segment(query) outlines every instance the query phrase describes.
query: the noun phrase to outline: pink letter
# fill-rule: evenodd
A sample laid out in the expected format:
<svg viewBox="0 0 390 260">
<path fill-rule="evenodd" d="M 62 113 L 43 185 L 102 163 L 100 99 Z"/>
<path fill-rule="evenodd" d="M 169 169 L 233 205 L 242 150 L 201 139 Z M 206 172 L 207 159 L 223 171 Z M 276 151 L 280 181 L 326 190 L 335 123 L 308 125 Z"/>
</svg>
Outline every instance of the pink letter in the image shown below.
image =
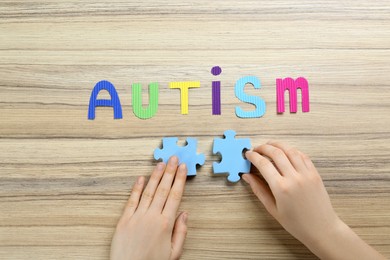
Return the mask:
<svg viewBox="0 0 390 260">
<path fill-rule="evenodd" d="M 280 79 L 276 79 L 277 113 L 283 113 L 285 110 L 285 105 L 284 98 L 285 90 L 289 90 L 290 113 L 297 113 L 297 88 L 301 89 L 302 103 L 302 112 L 309 112 L 309 97 L 308 82 L 304 77 L 300 77 L 295 80 L 291 78 Z"/>
</svg>

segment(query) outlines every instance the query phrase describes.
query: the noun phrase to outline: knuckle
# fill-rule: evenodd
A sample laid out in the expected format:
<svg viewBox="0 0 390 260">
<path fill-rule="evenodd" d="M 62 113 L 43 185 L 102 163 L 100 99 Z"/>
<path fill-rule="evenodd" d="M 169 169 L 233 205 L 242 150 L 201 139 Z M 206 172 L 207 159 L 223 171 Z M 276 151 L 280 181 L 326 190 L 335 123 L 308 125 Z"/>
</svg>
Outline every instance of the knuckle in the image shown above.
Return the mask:
<svg viewBox="0 0 390 260">
<path fill-rule="evenodd" d="M 294 148 L 289 148 L 291 149 L 287 150 L 286 155 L 287 153 L 287 156 L 291 158 L 292 156 L 292 158 L 299 157 L 300 155 L 299 151 L 298 150 Z"/>
<path fill-rule="evenodd" d="M 161 224 L 162 230 L 166 231 L 170 231 L 172 229 L 172 225 L 170 219 L 165 217 L 163 218 L 162 219 Z"/>
<path fill-rule="evenodd" d="M 149 181 L 159 182 L 161 178 L 162 175 L 158 173 L 153 173 L 155 174 L 152 174 Z"/>
<path fill-rule="evenodd" d="M 282 147 L 283 145 L 283 143 L 279 141 L 272 141 L 268 142 L 268 144 L 278 147 Z"/>
<path fill-rule="evenodd" d="M 274 158 L 279 158 L 283 156 L 284 155 L 283 151 L 277 148 L 278 149 L 274 149 L 271 153 L 271 157 Z"/>
<path fill-rule="evenodd" d="M 268 167 L 272 165 L 271 161 L 270 161 L 267 159 L 263 157 L 264 158 L 260 158 L 258 161 L 258 165 L 261 167 L 265 167 L 264 168 Z"/>
<path fill-rule="evenodd" d="M 317 173 L 312 173 L 308 175 L 310 176 L 309 177 L 311 181 L 317 184 L 322 183 L 322 179 L 320 175 Z"/>
<path fill-rule="evenodd" d="M 173 200 L 178 201 L 180 201 L 182 197 L 182 193 L 181 191 L 173 190 L 171 192 L 171 196 Z"/>
<path fill-rule="evenodd" d="M 300 153 L 301 157 L 305 160 L 311 160 L 309 156 L 303 153 Z"/>
<path fill-rule="evenodd" d="M 267 146 L 268 145 L 263 144 L 261 145 L 260 145 L 254 148 L 253 150 L 259 153 L 262 153 L 265 149 Z"/>
<path fill-rule="evenodd" d="M 133 208 L 137 207 L 138 203 L 138 200 L 132 199 L 131 198 L 128 202 L 128 208 Z"/>
<path fill-rule="evenodd" d="M 148 201 L 152 200 L 153 196 L 153 194 L 149 191 L 145 190 L 142 196 L 142 197 Z"/>
<path fill-rule="evenodd" d="M 160 187 L 157 193 L 159 195 L 157 196 L 163 197 L 163 198 L 168 196 L 170 190 L 166 188 L 162 188 Z"/>
<path fill-rule="evenodd" d="M 281 182 L 279 185 L 279 189 L 282 194 L 286 194 L 290 193 L 291 188 L 290 185 L 285 182 Z"/>
<path fill-rule="evenodd" d="M 178 165 L 172 165 L 168 164 L 168 165 L 164 173 L 164 174 L 168 174 L 172 175 L 175 174 L 176 171 L 178 167 Z"/>
<path fill-rule="evenodd" d="M 142 190 L 140 187 L 135 186 L 131 192 L 131 195 L 137 195 L 141 194 Z"/>
</svg>

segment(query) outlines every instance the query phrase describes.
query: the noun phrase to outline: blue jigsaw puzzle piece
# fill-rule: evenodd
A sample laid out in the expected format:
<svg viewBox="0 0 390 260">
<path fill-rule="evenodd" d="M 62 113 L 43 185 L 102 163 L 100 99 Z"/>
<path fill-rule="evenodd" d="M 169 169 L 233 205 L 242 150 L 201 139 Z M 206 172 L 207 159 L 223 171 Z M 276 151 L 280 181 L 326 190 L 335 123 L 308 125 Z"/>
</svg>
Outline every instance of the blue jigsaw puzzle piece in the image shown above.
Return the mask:
<svg viewBox="0 0 390 260">
<path fill-rule="evenodd" d="M 187 146 L 177 146 L 178 137 L 166 137 L 162 139 L 163 143 L 163 149 L 155 149 L 154 154 L 154 158 L 157 160 L 162 159 L 163 163 L 167 163 L 170 157 L 174 155 L 178 157 L 180 163 L 185 163 L 187 167 L 188 171 L 187 176 L 196 176 L 196 164 L 203 165 L 205 162 L 205 158 L 204 154 L 197 154 L 197 138 L 187 138 Z"/>
<path fill-rule="evenodd" d="M 213 170 L 214 174 L 224 174 L 228 173 L 228 181 L 232 182 L 236 182 L 240 180 L 239 173 L 247 173 L 250 171 L 251 163 L 243 157 L 242 153 L 244 149 L 250 149 L 251 147 L 250 138 L 236 139 L 235 137 L 236 133 L 232 130 L 226 130 L 224 133 L 225 139 L 221 138 L 214 138 L 213 153 L 221 153 L 222 159 L 220 163 L 213 162 Z"/>
</svg>

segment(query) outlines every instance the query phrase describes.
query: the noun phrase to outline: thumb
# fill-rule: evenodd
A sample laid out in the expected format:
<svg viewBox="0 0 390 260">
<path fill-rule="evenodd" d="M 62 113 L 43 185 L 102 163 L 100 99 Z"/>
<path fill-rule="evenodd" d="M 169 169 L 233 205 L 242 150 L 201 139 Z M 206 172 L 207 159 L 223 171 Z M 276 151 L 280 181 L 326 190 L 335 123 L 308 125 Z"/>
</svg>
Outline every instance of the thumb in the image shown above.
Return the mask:
<svg viewBox="0 0 390 260">
<path fill-rule="evenodd" d="M 248 183 L 256 197 L 257 197 L 267 210 L 273 217 L 277 219 L 277 212 L 276 201 L 271 190 L 264 180 L 253 174 L 249 173 L 250 174 L 243 174 L 242 177 L 246 183 Z"/>
<path fill-rule="evenodd" d="M 174 228 L 172 236 L 172 250 L 171 257 L 170 259 L 174 260 L 179 259 L 182 253 L 183 249 L 183 247 L 187 232 L 187 223 L 188 213 L 186 212 L 182 212 L 177 218 L 175 222 Z"/>
</svg>

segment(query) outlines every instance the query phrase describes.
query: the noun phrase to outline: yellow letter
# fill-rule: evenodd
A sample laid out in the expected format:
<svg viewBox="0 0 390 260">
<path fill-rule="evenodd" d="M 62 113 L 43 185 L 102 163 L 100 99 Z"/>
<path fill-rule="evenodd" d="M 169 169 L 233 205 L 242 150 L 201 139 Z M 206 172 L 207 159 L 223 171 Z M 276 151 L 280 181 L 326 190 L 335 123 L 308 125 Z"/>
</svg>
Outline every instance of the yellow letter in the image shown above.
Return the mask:
<svg viewBox="0 0 390 260">
<path fill-rule="evenodd" d="M 190 81 L 186 82 L 170 82 L 169 85 L 170 88 L 179 88 L 181 93 L 181 114 L 188 114 L 188 92 L 189 88 L 199 88 L 200 86 L 200 82 L 198 81 Z"/>
</svg>

